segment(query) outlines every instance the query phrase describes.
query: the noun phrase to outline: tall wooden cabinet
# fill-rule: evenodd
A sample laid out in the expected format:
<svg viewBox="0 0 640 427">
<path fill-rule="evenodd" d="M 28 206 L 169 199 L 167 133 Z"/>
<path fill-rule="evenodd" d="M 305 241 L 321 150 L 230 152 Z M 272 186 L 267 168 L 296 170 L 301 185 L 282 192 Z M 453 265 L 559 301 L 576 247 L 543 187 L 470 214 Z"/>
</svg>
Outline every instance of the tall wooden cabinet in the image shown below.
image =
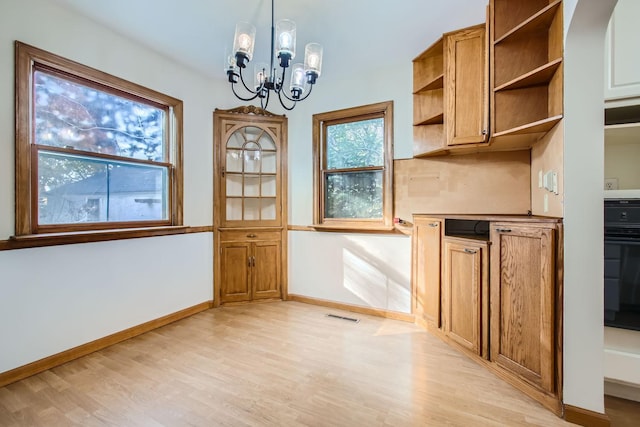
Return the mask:
<svg viewBox="0 0 640 427">
<path fill-rule="evenodd" d="M 227 110 L 215 110 L 214 115 L 214 242 L 216 252 L 214 256 L 214 304 L 250 301 L 260 299 L 282 298 L 286 296 L 286 197 L 287 192 L 286 175 L 287 120 L 285 116 L 278 116 L 253 106 Z"/>
</svg>

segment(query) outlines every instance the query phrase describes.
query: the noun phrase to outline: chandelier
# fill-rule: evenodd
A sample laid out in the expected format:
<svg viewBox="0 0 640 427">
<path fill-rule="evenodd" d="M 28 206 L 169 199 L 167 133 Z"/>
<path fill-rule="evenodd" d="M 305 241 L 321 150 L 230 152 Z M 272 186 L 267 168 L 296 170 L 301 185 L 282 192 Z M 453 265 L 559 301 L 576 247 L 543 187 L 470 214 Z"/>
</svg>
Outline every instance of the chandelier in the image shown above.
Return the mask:
<svg viewBox="0 0 640 427">
<path fill-rule="evenodd" d="M 305 46 L 305 52 L 304 63 L 289 64 L 295 58 L 296 38 L 296 26 L 293 21 L 286 19 L 280 20 L 274 25 L 274 0 L 271 1 L 271 41 L 270 64 L 262 63 L 255 63 L 254 72 L 248 83 L 245 79 L 246 69 L 253 56 L 256 29 L 251 23 L 241 22 L 236 25 L 233 47 L 233 53 L 225 58 L 225 70 L 234 95 L 242 101 L 251 101 L 259 97 L 262 109 L 266 109 L 273 91 L 278 98 L 282 107 L 288 110 L 292 110 L 298 102 L 306 99 L 311 93 L 313 87 L 321 73 L 323 47 L 317 43 L 310 43 Z M 286 70 L 291 67 L 289 86 L 285 90 Z M 237 82 L 241 83 L 246 96 L 241 96 L 236 89 Z M 277 60 L 280 71 L 273 65 Z"/>
</svg>

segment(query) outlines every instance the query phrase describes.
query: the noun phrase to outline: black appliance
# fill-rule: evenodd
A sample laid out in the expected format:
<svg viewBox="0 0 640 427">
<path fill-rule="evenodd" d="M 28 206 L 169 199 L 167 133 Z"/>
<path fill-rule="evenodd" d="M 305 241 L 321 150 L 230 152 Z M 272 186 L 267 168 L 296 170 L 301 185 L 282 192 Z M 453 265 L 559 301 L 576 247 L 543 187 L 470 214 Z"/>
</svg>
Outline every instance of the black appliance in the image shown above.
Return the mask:
<svg viewBox="0 0 640 427">
<path fill-rule="evenodd" d="M 604 318 L 604 324 L 608 326 L 636 330 L 640 330 L 640 199 L 609 199 L 604 202 Z"/>
</svg>

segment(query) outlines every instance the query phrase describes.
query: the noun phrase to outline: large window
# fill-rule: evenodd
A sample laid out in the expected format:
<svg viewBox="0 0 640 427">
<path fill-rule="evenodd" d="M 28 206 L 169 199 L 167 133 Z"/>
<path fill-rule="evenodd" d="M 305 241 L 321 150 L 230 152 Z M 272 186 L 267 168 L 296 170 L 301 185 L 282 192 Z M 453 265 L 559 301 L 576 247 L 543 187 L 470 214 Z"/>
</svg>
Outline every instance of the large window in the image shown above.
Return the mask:
<svg viewBox="0 0 640 427">
<path fill-rule="evenodd" d="M 43 233 L 182 225 L 182 150 L 181 143 L 182 101 L 173 98 L 16 41 L 16 235 Z"/>
<path fill-rule="evenodd" d="M 393 145 L 392 141 L 393 105 L 392 101 L 313 115 L 315 172 L 315 199 L 314 224 L 332 228 L 374 229 L 392 227 L 392 183 Z"/>
</svg>

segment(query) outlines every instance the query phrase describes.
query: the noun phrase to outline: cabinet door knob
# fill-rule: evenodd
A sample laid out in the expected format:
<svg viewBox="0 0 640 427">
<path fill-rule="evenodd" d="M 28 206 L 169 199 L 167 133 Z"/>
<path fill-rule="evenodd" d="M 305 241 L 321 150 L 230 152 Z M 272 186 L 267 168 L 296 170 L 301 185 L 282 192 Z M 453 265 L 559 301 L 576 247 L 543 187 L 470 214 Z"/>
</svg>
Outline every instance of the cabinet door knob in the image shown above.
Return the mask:
<svg viewBox="0 0 640 427">
<path fill-rule="evenodd" d="M 253 238 L 258 237 L 254 234 L 249 234 L 245 237 L 249 238 Z"/>
<path fill-rule="evenodd" d="M 503 228 L 497 228 L 496 231 L 502 233 L 508 233 L 512 231 L 511 229 Z"/>
<path fill-rule="evenodd" d="M 474 254 L 478 251 L 477 250 L 465 248 L 464 251 L 466 253 L 470 254 Z"/>
<path fill-rule="evenodd" d="M 438 227 L 439 223 L 437 222 L 433 222 L 435 223 L 429 223 L 428 225 L 431 227 Z"/>
</svg>

